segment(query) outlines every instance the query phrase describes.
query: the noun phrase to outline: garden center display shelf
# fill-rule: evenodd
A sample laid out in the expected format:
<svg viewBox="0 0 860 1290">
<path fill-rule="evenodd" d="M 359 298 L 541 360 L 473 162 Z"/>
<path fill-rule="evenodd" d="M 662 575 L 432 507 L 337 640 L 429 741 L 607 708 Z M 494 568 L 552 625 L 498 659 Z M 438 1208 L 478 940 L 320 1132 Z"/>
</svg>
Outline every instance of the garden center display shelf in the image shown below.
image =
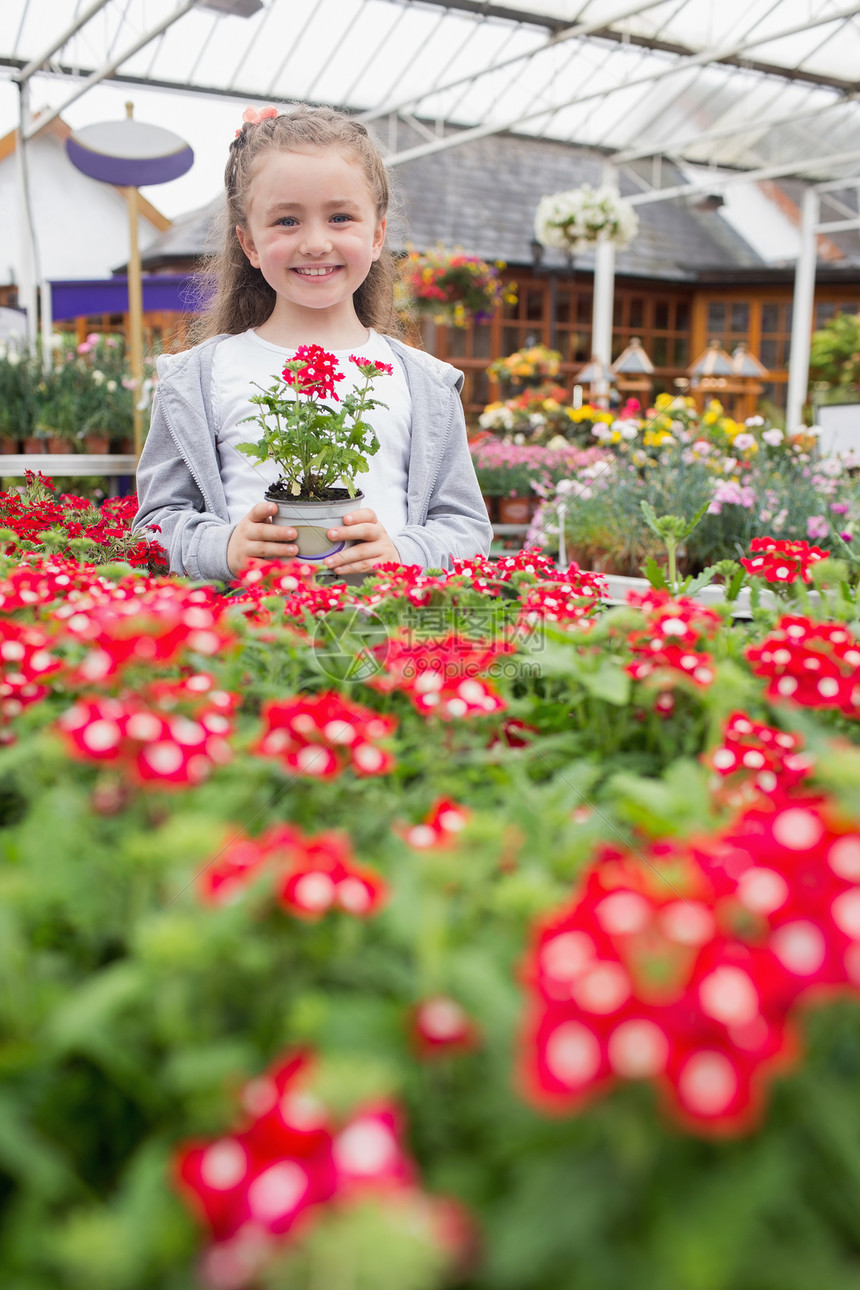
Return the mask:
<svg viewBox="0 0 860 1290">
<path fill-rule="evenodd" d="M 23 478 L 28 471 L 42 473 L 53 478 L 105 476 L 115 481 L 120 476 L 135 477 L 137 460 L 134 454 L 100 454 L 78 453 L 60 454 L 46 453 L 0 454 L 0 484 L 7 478 Z M 116 485 L 113 481 L 111 492 L 115 491 Z"/>
</svg>

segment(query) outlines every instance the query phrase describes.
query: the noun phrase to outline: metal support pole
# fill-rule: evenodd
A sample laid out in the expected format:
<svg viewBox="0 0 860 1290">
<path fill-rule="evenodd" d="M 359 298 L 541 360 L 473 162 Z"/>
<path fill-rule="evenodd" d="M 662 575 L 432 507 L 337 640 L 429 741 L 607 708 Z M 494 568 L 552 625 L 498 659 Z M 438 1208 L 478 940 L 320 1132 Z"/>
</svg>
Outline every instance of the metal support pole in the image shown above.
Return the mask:
<svg viewBox="0 0 860 1290">
<path fill-rule="evenodd" d="M 127 275 L 129 314 L 128 342 L 131 372 L 135 383 L 133 423 L 135 455 L 139 458 L 143 445 L 143 418 L 141 404 L 143 392 L 143 311 L 141 265 L 139 245 L 139 193 L 137 187 L 129 187 L 127 192 L 130 250 Z M 126 109 L 128 116 L 132 117 L 133 103 L 127 102 Z"/>
<path fill-rule="evenodd" d="M 16 150 L 19 226 L 20 260 L 18 292 L 18 305 L 26 310 L 27 338 L 31 349 L 35 349 L 38 332 L 38 314 L 36 285 L 37 275 L 37 252 L 33 222 L 26 137 L 31 118 L 29 80 L 19 83 L 19 126 Z"/>
<path fill-rule="evenodd" d="M 807 394 L 817 252 L 816 229 L 819 218 L 820 198 L 814 187 L 808 187 L 804 192 L 801 210 L 800 245 L 796 268 L 792 318 L 786 415 L 786 426 L 788 433 L 793 433 L 802 423 L 802 413 Z"/>
<path fill-rule="evenodd" d="M 592 340 L 592 354 L 604 368 L 608 368 L 612 360 L 612 343 L 614 300 L 615 246 L 613 242 L 601 239 L 596 244 L 593 297 Z M 601 177 L 603 185 L 618 191 L 617 169 L 609 163 L 605 163 Z M 608 385 L 606 381 L 600 381 L 597 391 L 598 406 L 608 407 Z"/>
</svg>

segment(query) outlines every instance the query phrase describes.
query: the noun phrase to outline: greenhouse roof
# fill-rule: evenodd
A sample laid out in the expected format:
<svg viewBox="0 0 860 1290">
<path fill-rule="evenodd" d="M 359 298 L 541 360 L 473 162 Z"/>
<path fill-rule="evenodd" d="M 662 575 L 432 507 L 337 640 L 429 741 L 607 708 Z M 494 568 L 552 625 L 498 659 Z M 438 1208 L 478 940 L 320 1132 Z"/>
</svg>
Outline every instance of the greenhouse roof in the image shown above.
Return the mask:
<svg viewBox="0 0 860 1290">
<path fill-rule="evenodd" d="M 54 0 L 7 0 L 0 10 L 0 65 L 13 75 L 36 70 L 74 79 L 58 112 L 89 83 L 105 80 L 256 100 L 332 102 L 375 122 L 385 144 L 390 123 L 405 119 L 419 137 L 404 149 L 391 129 L 388 160 L 392 165 L 502 131 L 593 148 L 622 165 L 655 158 L 649 183 L 658 190 L 667 186 L 658 159 L 745 171 L 762 178 L 796 177 L 817 183 L 860 175 L 860 4 L 826 0 L 455 0 L 78 0 L 73 9 Z"/>
</svg>

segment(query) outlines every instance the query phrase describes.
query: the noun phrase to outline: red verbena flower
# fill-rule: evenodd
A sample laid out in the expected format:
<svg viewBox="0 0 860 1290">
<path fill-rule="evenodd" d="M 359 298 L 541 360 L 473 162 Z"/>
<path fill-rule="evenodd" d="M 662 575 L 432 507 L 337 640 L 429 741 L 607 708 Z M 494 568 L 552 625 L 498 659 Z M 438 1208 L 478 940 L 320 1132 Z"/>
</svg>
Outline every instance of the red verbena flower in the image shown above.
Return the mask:
<svg viewBox="0 0 860 1290">
<path fill-rule="evenodd" d="M 417 1170 L 403 1147 L 403 1119 L 399 1107 L 391 1101 L 362 1106 L 339 1124 L 313 1091 L 314 1068 L 308 1053 L 298 1052 L 288 1054 L 244 1086 L 240 1096 L 240 1110 L 234 1129 L 217 1138 L 184 1143 L 174 1153 L 175 1186 L 206 1228 L 211 1241 L 203 1255 L 201 1273 L 205 1285 L 238 1290 L 257 1284 L 268 1262 L 289 1242 L 300 1237 L 305 1225 L 328 1206 L 346 1204 L 363 1195 L 374 1194 L 410 1214 L 421 1201 L 433 1206 L 438 1202 L 418 1190 Z M 439 1215 L 437 1240 L 453 1255 L 462 1254 L 464 1221 L 461 1217 L 455 1241 Z"/>
<path fill-rule="evenodd" d="M 842 623 L 817 623 L 806 616 L 783 616 L 774 630 L 763 641 L 745 650 L 754 674 L 768 679 L 766 693 L 769 697 L 786 700 L 808 707 L 840 709 L 847 716 L 860 717 L 860 642 Z"/>
<path fill-rule="evenodd" d="M 573 1108 L 619 1079 L 656 1078 L 673 1113 L 702 1130 L 729 1131 L 748 1126 L 761 1102 L 765 1074 L 786 1063 L 798 1047 L 791 1020 L 794 1005 L 836 988 L 860 992 L 860 837 L 822 799 L 783 797 L 761 798 L 722 833 L 691 845 L 655 843 L 644 858 L 606 848 L 589 868 L 571 903 L 541 923 L 524 972 L 530 1001 L 525 1041 L 524 1077 L 530 1097 L 555 1109 Z"/>
<path fill-rule="evenodd" d="M 87 761 L 112 763 L 126 770 L 139 785 L 175 788 L 198 784 L 208 777 L 215 765 L 228 763 L 233 754 L 225 736 L 224 713 L 199 711 L 195 718 L 180 713 L 163 711 L 144 694 L 137 696 L 81 698 L 58 719 L 57 727 L 72 755 Z"/>
<path fill-rule="evenodd" d="M 402 835 L 408 844 L 418 850 L 436 849 L 450 845 L 456 838 L 468 822 L 470 811 L 447 798 L 438 798 L 422 822 L 403 830 Z"/>
<path fill-rule="evenodd" d="M 278 758 L 290 771 L 319 778 L 333 778 L 349 766 L 360 777 L 387 773 L 394 764 L 393 756 L 376 742 L 391 734 L 397 725 L 394 718 L 381 716 L 372 710 L 348 700 L 334 690 L 315 695 L 298 697 L 287 701 L 267 701 L 262 708 L 264 730 L 254 749 L 259 755 Z"/>
<path fill-rule="evenodd" d="M 722 743 L 710 753 L 706 760 L 719 776 L 735 785 L 742 782 L 750 782 L 758 791 L 768 794 L 778 791 L 785 792 L 793 788 L 808 776 L 814 764 L 813 756 L 802 753 L 803 743 L 801 736 L 752 720 L 745 712 L 734 712 L 725 720 Z"/>
<path fill-rule="evenodd" d="M 450 634 L 444 638 L 422 640 L 414 644 L 405 641 L 393 640 L 375 648 L 374 652 L 382 665 L 382 670 L 366 680 L 366 685 L 384 692 L 399 690 L 407 694 L 417 711 L 425 715 L 435 714 L 444 720 L 488 715 L 505 710 L 505 702 L 480 674 L 490 669 L 501 655 L 513 652 L 513 646 L 504 642 L 484 643 Z"/>
<path fill-rule="evenodd" d="M 351 915 L 365 917 L 378 912 L 387 897 L 387 886 L 376 871 L 356 865 L 348 836 L 329 831 L 303 840 L 301 846 L 291 848 L 288 861 L 278 873 L 276 881 L 277 896 L 282 906 L 290 912 L 307 919 L 316 919 L 336 908 Z"/>
<path fill-rule="evenodd" d="M 410 1018 L 410 1032 L 413 1046 L 420 1057 L 430 1058 L 443 1056 L 472 1049 L 478 1044 L 478 1029 L 465 1010 L 456 1000 L 444 995 L 437 995 L 422 1000 L 412 1010 Z"/>
<path fill-rule="evenodd" d="M 741 558 L 740 563 L 751 575 L 762 578 L 769 582 L 784 583 L 793 583 L 799 578 L 806 583 L 811 583 L 810 568 L 816 563 L 829 558 L 829 553 L 803 540 L 779 540 L 769 537 L 754 538 L 750 544 L 751 556 Z"/>
<path fill-rule="evenodd" d="M 298 346 L 292 359 L 288 360 L 282 374 L 286 384 L 295 389 L 297 394 L 304 395 L 310 398 L 329 398 L 339 401 L 334 388 L 335 383 L 344 379 L 344 373 L 339 371 L 336 357 L 318 345 Z"/>
</svg>

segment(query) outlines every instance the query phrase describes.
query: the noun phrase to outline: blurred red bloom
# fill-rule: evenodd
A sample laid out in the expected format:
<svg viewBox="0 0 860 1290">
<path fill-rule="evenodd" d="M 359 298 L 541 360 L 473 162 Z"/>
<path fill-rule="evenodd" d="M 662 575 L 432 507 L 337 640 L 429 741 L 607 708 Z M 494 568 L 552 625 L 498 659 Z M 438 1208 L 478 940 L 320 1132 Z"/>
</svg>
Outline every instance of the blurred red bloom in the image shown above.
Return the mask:
<svg viewBox="0 0 860 1290">
<path fill-rule="evenodd" d="M 254 749 L 259 755 L 277 758 L 289 769 L 300 774 L 320 778 L 333 778 L 349 766 L 358 776 L 372 776 L 387 773 L 395 763 L 392 755 L 376 743 L 391 734 L 397 725 L 394 718 L 381 716 L 372 710 L 348 700 L 335 691 L 300 697 L 287 701 L 269 701 L 262 706 L 264 730 Z"/>
<path fill-rule="evenodd" d="M 830 553 L 810 544 L 803 540 L 778 540 L 767 536 L 752 539 L 750 546 L 751 556 L 741 558 L 740 563 L 751 575 L 762 578 L 769 582 L 792 583 L 799 578 L 806 583 L 811 583 L 810 568 L 816 563 L 829 558 Z"/>
<path fill-rule="evenodd" d="M 820 623 L 805 616 L 783 616 L 776 627 L 763 641 L 745 650 L 754 674 L 768 679 L 766 695 L 814 708 L 835 708 L 852 717 L 860 717 L 860 641 L 841 623 Z"/>
</svg>

